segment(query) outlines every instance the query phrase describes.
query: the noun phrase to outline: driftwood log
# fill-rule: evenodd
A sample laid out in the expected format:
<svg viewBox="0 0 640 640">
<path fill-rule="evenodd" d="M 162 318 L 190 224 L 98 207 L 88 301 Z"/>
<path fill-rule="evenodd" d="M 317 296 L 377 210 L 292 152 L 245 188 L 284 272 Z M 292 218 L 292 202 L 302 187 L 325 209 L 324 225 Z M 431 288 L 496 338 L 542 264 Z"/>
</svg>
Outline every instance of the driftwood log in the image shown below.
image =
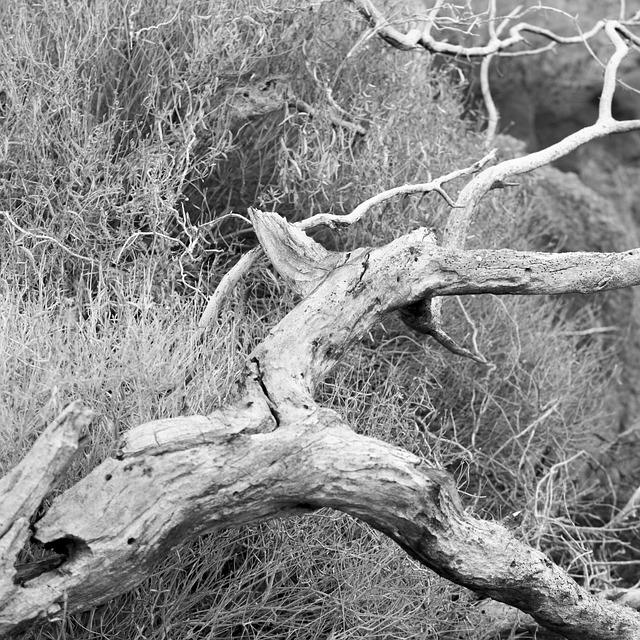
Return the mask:
<svg viewBox="0 0 640 640">
<path fill-rule="evenodd" d="M 314 389 L 347 349 L 386 314 L 431 294 L 498 293 L 524 294 L 596 290 L 640 284 L 640 249 L 617 254 L 574 254 L 548 255 L 508 251 L 469 251 L 439 247 L 422 228 L 379 248 L 345 254 L 329 253 L 276 214 L 253 212 L 253 220 L 262 245 L 276 268 L 305 297 L 249 356 L 245 379 L 239 384 L 235 401 L 207 416 L 195 416 L 149 422 L 126 433 L 117 456 L 103 462 L 81 481 L 57 497 L 43 517 L 33 524 L 34 537 L 57 554 L 56 568 L 15 569 L 16 560 L 30 533 L 29 521 L 72 457 L 91 413 L 73 405 L 46 430 L 23 461 L 0 482 L 0 634 L 6 635 L 34 622 L 93 607 L 138 584 L 173 547 L 208 531 L 331 507 L 360 518 L 391 537 L 412 556 L 446 578 L 530 614 L 540 624 L 569 638 L 625 640 L 640 637 L 640 613 L 589 593 L 541 553 L 520 542 L 502 524 L 480 520 L 464 509 L 451 476 L 400 448 L 354 433 L 338 414 L 315 404 Z"/>
</svg>

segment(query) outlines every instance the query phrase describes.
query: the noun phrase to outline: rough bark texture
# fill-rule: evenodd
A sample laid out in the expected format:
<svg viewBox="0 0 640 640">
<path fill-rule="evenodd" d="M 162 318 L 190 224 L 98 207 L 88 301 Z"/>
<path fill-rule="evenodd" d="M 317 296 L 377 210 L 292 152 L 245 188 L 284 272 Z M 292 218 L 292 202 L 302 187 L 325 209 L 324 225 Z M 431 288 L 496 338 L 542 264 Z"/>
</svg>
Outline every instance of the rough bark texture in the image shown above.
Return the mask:
<svg viewBox="0 0 640 640">
<path fill-rule="evenodd" d="M 640 253 L 543 255 L 505 251 L 483 252 L 439 248 L 424 230 L 415 231 L 381 248 L 350 254 L 328 254 L 301 240 L 277 215 L 254 212 L 254 221 L 276 269 L 285 271 L 295 286 L 291 261 L 306 265 L 299 288 L 309 293 L 253 353 L 235 401 L 211 414 L 156 421 L 139 426 L 126 435 L 117 457 L 106 461 L 55 500 L 43 518 L 34 524 L 35 538 L 60 555 L 63 564 L 29 579 L 17 580 L 13 565 L 28 536 L 28 521 L 71 458 L 88 415 L 74 406 L 46 431 L 22 463 L 0 483 L 2 564 L 0 591 L 0 634 L 12 633 L 32 621 L 93 607 L 140 583 L 171 548 L 207 531 L 328 507 L 338 509 L 362 519 L 392 538 L 416 559 L 448 579 L 530 614 L 538 623 L 569 638 L 625 640 L 640 637 L 640 615 L 629 608 L 589 594 L 543 554 L 524 545 L 500 524 L 479 520 L 464 510 L 450 476 L 402 449 L 354 433 L 335 412 L 317 406 L 313 399 L 314 388 L 350 345 L 385 314 L 432 293 L 498 292 L 529 293 L 593 290 L 640 283 Z M 24 474 L 37 467 L 39 474 Z"/>
<path fill-rule="evenodd" d="M 352 432 L 333 411 L 317 409 L 305 420 L 267 434 L 236 434 L 212 436 L 210 443 L 180 451 L 159 449 L 145 454 L 107 460 L 82 481 L 58 498 L 36 528 L 36 537 L 68 555 L 64 566 L 18 586 L 3 605 L 1 631 L 11 630 L 11 620 L 58 613 L 63 603 L 67 611 L 81 610 L 98 604 L 137 584 L 171 548 L 188 538 L 222 527 L 262 521 L 320 507 L 332 507 L 359 517 L 393 538 L 415 558 L 449 579 L 528 612 L 539 622 L 572 638 L 634 638 L 640 630 L 640 618 L 635 612 L 588 594 L 542 554 L 519 542 L 500 524 L 479 520 L 464 512 L 450 477 L 403 450 Z"/>
<path fill-rule="evenodd" d="M 54 488 L 76 453 L 84 430 L 90 422 L 92 413 L 74 402 L 43 433 L 26 456 L 16 467 L 0 480 L 0 637 L 38 615 L 44 615 L 52 606 L 59 611 L 60 605 L 54 605 L 52 600 L 25 590 L 14 565 L 31 534 L 30 521 L 46 495 Z"/>
<path fill-rule="evenodd" d="M 525 612 L 542 625 L 575 640 L 632 640 L 640 638 L 640 615 L 631 608 L 590 594 L 542 553 L 523 544 L 500 524 L 477 519 L 463 508 L 452 477 L 402 449 L 354 433 L 337 414 L 314 403 L 314 389 L 352 345 L 388 313 L 415 305 L 432 305 L 433 296 L 486 293 L 513 294 L 585 293 L 640 284 L 640 249 L 619 253 L 542 254 L 510 251 L 464 251 L 466 235 L 479 199 L 507 178 L 553 162 L 588 141 L 614 133 L 640 129 L 640 120 L 618 121 L 611 115 L 617 70 L 629 47 L 640 43 L 623 23 L 601 20 L 591 30 L 572 37 L 559 36 L 533 24 L 518 23 L 500 40 L 493 18 L 489 19 L 489 43 L 477 47 L 436 39 L 431 32 L 443 3 L 439 1 L 403 34 L 371 0 L 351 0 L 384 40 L 400 49 L 422 49 L 454 56 L 492 56 L 525 41 L 525 34 L 535 34 L 557 43 L 583 41 L 602 31 L 616 49 L 606 65 L 597 121 L 543 150 L 484 169 L 460 193 L 440 247 L 430 231 L 420 228 L 384 246 L 347 253 L 330 253 L 275 214 L 251 213 L 263 249 L 283 278 L 305 297 L 249 356 L 245 375 L 232 402 L 207 416 L 180 417 L 143 424 L 127 433 L 117 453 L 57 498 L 41 519 L 35 518 L 45 496 L 53 490 L 77 449 L 91 413 L 73 404 L 42 435 L 23 461 L 0 481 L 0 637 L 10 634 L 37 620 L 50 619 L 97 605 L 137 585 L 176 544 L 214 530 L 331 506 L 364 520 L 393 539 L 413 557 L 449 580 Z M 231 95 L 239 116 L 272 112 L 275 97 L 311 114 L 314 108 L 289 95 L 288 88 L 277 83 L 264 91 L 234 89 Z M 55 554 L 50 561 L 15 567 L 31 534 Z M 441 186 L 451 175 L 424 185 L 400 187 L 400 192 L 435 190 L 453 204 Z M 431 306 L 427 328 L 437 336 L 438 306 Z M 477 171 L 494 157 L 490 155 L 472 167 L 454 173 L 462 176 Z M 333 116 L 332 123 L 362 133 L 364 129 Z M 637 603 L 637 594 L 626 594 L 619 602 Z M 324 223 L 341 226 L 334 216 L 323 214 Z M 246 265 L 256 258 L 256 251 L 241 262 Z M 351 213 L 354 220 L 371 204 Z M 378 200 L 393 196 L 393 190 L 379 195 Z M 410 17 L 421 2 L 409 6 Z"/>
</svg>

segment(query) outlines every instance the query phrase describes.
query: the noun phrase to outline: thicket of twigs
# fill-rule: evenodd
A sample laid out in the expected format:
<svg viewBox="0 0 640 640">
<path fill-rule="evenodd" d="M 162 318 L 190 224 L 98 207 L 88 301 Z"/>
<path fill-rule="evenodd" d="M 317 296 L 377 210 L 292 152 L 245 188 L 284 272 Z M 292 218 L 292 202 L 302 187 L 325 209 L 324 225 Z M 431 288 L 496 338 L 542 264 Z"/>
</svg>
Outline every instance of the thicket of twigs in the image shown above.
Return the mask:
<svg viewBox="0 0 640 640">
<path fill-rule="evenodd" d="M 207 411 L 224 399 L 251 346 L 294 304 L 294 299 L 264 263 L 239 287 L 216 323 L 198 343 L 196 325 L 209 295 L 226 270 L 254 240 L 244 212 L 251 205 L 299 219 L 321 212 L 348 213 L 361 201 L 385 189 L 467 166 L 485 154 L 481 126 L 465 112 L 465 87 L 449 61 L 391 49 L 371 34 L 355 10 L 337 3 L 265 0 L 64 3 L 12 0 L 0 6 L 0 125 L 3 131 L 0 202 L 0 474 L 16 464 L 42 428 L 76 397 L 98 412 L 82 458 L 67 478 L 70 484 L 112 452 L 121 431 L 154 418 Z M 391 318 L 356 349 L 324 386 L 325 399 L 361 431 L 401 445 L 452 472 L 471 507 L 498 520 L 519 512 L 513 523 L 524 540 L 546 552 L 590 589 L 622 584 L 637 559 L 634 536 L 611 525 L 621 488 L 605 454 L 616 449 L 617 353 L 624 333 L 613 328 L 600 299 L 576 306 L 559 299 L 490 297 L 447 302 L 448 330 L 461 340 L 473 341 L 491 364 L 489 368 L 453 355 Z M 347 517 L 330 512 L 212 536 L 184 547 L 134 592 L 96 610 L 31 632 L 36 638 L 478 638 L 480 618 L 471 595 L 422 569 L 382 535 Z M 532 179 L 522 179 L 521 187 L 487 200 L 475 229 L 474 246 L 554 249 L 565 222 L 548 218 L 549 193 Z M 418 225 L 443 226 L 450 208 L 431 194 L 389 201 L 345 233 L 322 236 L 328 246 L 379 245 Z M 584 228 L 584 250 L 602 241 Z"/>
</svg>

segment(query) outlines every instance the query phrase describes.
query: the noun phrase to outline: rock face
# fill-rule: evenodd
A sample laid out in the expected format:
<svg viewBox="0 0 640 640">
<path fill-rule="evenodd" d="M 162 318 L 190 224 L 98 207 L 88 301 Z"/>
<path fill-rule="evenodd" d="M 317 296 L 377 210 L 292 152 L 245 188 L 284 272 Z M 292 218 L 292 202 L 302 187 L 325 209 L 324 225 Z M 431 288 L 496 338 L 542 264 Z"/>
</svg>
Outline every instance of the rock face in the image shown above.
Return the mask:
<svg viewBox="0 0 640 640">
<path fill-rule="evenodd" d="M 603 76 L 603 66 L 599 59 L 606 59 L 612 50 L 605 37 L 598 36 L 589 43 L 591 51 L 583 44 L 559 46 L 544 55 L 496 59 L 491 74 L 492 91 L 501 116 L 500 130 L 525 141 L 528 150 L 533 151 L 546 147 L 596 121 Z M 614 200 L 617 206 L 623 206 L 639 220 L 638 212 L 632 203 L 638 198 L 629 197 L 629 189 L 640 195 L 638 180 L 640 168 L 640 131 L 628 134 L 608 137 L 588 144 L 558 161 L 556 165 L 561 170 L 574 172 L 603 195 Z M 640 118 L 640 54 L 632 52 L 623 60 L 619 75 L 620 82 L 614 98 L 613 115 L 620 120 Z M 618 17 L 619 2 L 585 2 L 580 4 L 577 22 L 581 29 L 587 29 L 604 17 Z M 565 15 L 550 11 L 537 11 L 526 15 L 524 19 L 564 35 L 577 35 L 576 24 Z M 545 4 L 572 14 L 576 12 L 575 3 L 554 0 Z M 504 8 L 505 12 L 516 4 L 509 1 Z M 533 38 L 531 44 L 539 44 Z"/>
</svg>

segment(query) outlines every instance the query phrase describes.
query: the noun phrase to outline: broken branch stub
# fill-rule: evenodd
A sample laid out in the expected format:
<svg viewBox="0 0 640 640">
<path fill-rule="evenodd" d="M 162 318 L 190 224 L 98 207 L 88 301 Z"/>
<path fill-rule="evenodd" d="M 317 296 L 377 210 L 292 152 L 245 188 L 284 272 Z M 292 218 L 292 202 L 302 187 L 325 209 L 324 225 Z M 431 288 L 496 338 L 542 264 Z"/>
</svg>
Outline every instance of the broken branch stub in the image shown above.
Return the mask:
<svg viewBox="0 0 640 640">
<path fill-rule="evenodd" d="M 81 437 L 91 421 L 93 413 L 89 410 L 82 407 L 79 402 L 74 402 L 67 407 L 44 431 L 22 461 L 0 480 L 0 538 L 6 533 L 13 522 L 18 518 L 29 517 L 33 514 L 47 494 L 54 489 L 77 451 Z"/>
<path fill-rule="evenodd" d="M 301 295 L 305 295 L 315 288 L 323 279 L 344 261 L 342 254 L 326 250 L 323 246 L 309 238 L 305 232 L 290 224 L 282 217 L 275 213 L 263 212 L 251 207 L 249 215 L 260 244 L 278 273 L 292 289 Z"/>
<path fill-rule="evenodd" d="M 0 479 L 0 638 L 3 634 L 3 613 L 6 603 L 17 601 L 16 626 L 21 625 L 23 613 L 31 608 L 28 599 L 23 599 L 24 592 L 20 583 L 24 576 L 18 574 L 15 565 L 31 534 L 31 521 L 44 499 L 57 485 L 78 450 L 80 441 L 94 414 L 75 402 L 70 405 L 46 428 L 20 463 Z"/>
</svg>

